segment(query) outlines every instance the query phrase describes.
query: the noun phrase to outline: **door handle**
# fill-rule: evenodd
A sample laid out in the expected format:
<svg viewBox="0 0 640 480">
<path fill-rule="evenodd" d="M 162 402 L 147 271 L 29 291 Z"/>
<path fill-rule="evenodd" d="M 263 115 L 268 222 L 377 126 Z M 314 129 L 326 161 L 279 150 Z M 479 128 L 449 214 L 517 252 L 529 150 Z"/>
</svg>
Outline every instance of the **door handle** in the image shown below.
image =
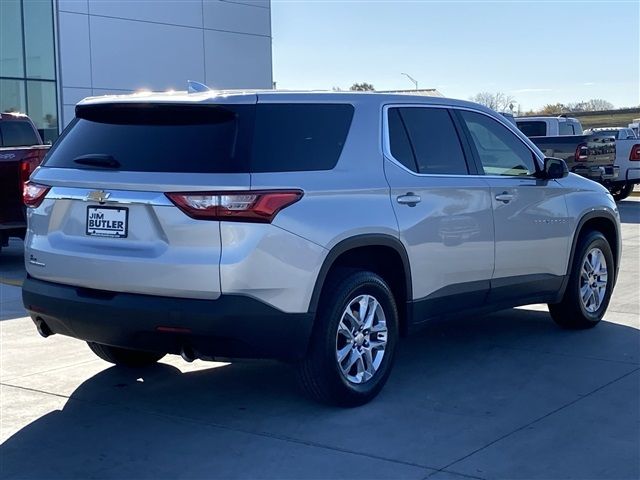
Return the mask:
<svg viewBox="0 0 640 480">
<path fill-rule="evenodd" d="M 495 196 L 495 199 L 506 204 L 510 202 L 514 197 L 514 195 L 509 193 L 505 191 L 505 192 L 502 193 Z"/>
<path fill-rule="evenodd" d="M 417 195 L 412 192 L 409 192 L 404 195 L 398 196 L 396 201 L 400 204 L 407 205 L 411 207 L 413 207 L 417 204 L 421 202 L 421 196 Z"/>
</svg>

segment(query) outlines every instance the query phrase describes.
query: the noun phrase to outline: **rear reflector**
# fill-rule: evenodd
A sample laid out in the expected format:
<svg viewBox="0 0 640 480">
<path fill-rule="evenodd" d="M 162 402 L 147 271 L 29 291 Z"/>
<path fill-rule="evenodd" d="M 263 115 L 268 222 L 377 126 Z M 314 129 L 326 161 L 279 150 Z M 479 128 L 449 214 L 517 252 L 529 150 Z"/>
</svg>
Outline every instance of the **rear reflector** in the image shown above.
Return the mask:
<svg viewBox="0 0 640 480">
<path fill-rule="evenodd" d="M 303 192 L 299 190 L 274 190 L 272 191 L 220 192 L 190 192 L 166 193 L 166 195 L 175 205 L 192 218 L 208 220 L 270 223 L 280 210 L 291 205 L 303 197 Z"/>
<path fill-rule="evenodd" d="M 631 161 L 640 161 L 640 144 L 635 144 L 631 149 L 629 159 Z"/>
<path fill-rule="evenodd" d="M 41 185 L 31 182 L 26 182 L 23 186 L 23 201 L 26 206 L 34 208 L 39 206 L 42 202 L 50 189 L 50 187 Z"/>
</svg>

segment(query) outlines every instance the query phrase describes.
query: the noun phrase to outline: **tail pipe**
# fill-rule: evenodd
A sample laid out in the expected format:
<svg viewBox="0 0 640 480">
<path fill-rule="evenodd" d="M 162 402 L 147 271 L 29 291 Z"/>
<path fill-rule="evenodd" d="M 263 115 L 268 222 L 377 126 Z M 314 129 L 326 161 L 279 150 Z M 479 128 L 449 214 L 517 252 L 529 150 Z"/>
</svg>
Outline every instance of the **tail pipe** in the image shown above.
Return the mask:
<svg viewBox="0 0 640 480">
<path fill-rule="evenodd" d="M 42 318 L 38 317 L 35 319 L 35 323 L 38 333 L 44 338 L 46 338 L 54 334 L 52 331 L 44 321 Z"/>
<path fill-rule="evenodd" d="M 192 348 L 187 344 L 183 344 L 183 345 L 180 352 L 181 357 L 187 362 L 190 363 L 194 361 L 194 360 L 198 358 L 196 354 Z"/>
</svg>

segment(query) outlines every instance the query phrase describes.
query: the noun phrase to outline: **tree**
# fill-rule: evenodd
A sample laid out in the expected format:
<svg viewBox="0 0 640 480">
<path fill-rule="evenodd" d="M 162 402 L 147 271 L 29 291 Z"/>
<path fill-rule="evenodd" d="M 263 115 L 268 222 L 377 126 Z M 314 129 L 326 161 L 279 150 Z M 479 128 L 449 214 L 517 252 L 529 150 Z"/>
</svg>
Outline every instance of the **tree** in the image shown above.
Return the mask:
<svg viewBox="0 0 640 480">
<path fill-rule="evenodd" d="M 566 113 L 568 109 L 567 106 L 561 103 L 557 103 L 555 104 L 548 104 L 543 107 L 539 112 L 540 114 L 549 115 L 556 115 Z"/>
<path fill-rule="evenodd" d="M 587 111 L 596 111 L 611 110 L 615 107 L 613 104 L 605 100 L 601 99 L 592 99 L 587 102 L 585 102 L 587 106 Z"/>
<path fill-rule="evenodd" d="M 363 83 L 355 83 L 351 86 L 349 90 L 354 91 L 374 91 L 375 89 L 373 85 L 366 82 L 361 82 Z"/>
<path fill-rule="evenodd" d="M 510 109 L 510 105 L 515 102 L 515 98 L 502 92 L 491 93 L 489 92 L 481 92 L 470 98 L 471 101 L 478 103 L 499 112 Z"/>
</svg>

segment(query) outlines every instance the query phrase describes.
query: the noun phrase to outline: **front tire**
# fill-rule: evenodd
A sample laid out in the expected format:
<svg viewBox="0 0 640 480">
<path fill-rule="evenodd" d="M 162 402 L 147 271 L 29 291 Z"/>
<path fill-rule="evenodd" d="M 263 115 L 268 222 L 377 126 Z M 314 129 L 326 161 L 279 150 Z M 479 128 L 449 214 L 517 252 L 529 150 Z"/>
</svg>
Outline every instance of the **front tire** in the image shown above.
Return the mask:
<svg viewBox="0 0 640 480">
<path fill-rule="evenodd" d="M 390 373 L 398 339 L 398 313 L 394 297 L 389 287 L 381 277 L 369 271 L 343 271 L 333 275 L 327 280 L 328 290 L 323 293 L 307 356 L 299 365 L 298 374 L 301 385 L 309 396 L 323 403 L 347 407 L 363 405 L 375 397 L 383 387 Z"/>
<path fill-rule="evenodd" d="M 615 276 L 615 267 L 613 255 L 608 241 L 600 231 L 590 231 L 580 238 L 578 242 L 568 284 L 562 300 L 558 303 L 549 305 L 549 310 L 554 321 L 559 325 L 565 328 L 580 329 L 591 328 L 598 324 L 602 318 L 608 306 L 613 288 Z"/>
<path fill-rule="evenodd" d="M 87 342 L 90 349 L 101 359 L 119 366 L 134 367 L 142 367 L 154 364 L 166 355 L 165 354 L 153 352 L 134 350 L 117 347 L 91 342 Z"/>
</svg>

